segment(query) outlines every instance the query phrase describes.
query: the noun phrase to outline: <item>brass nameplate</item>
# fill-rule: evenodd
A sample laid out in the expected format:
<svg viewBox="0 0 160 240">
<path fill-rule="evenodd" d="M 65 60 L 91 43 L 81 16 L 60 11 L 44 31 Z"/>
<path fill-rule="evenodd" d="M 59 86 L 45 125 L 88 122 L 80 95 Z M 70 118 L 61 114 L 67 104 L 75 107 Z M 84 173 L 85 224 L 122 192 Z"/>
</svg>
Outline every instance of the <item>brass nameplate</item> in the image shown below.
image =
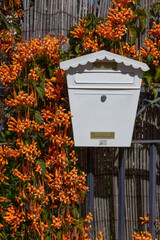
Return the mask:
<svg viewBox="0 0 160 240">
<path fill-rule="evenodd" d="M 115 132 L 91 132 L 90 134 L 90 138 L 93 139 L 115 139 Z"/>
<path fill-rule="evenodd" d="M 117 63 L 113 62 L 96 62 L 94 63 L 93 64 L 92 69 L 95 70 L 117 70 Z"/>
</svg>

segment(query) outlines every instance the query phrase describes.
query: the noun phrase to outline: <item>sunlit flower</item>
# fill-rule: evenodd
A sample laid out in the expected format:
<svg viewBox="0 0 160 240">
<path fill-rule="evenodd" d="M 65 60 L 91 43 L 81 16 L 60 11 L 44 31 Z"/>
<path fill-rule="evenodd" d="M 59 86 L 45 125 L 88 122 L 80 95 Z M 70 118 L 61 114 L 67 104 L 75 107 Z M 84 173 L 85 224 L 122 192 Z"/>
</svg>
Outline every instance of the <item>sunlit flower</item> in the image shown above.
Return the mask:
<svg viewBox="0 0 160 240">
<path fill-rule="evenodd" d="M 13 227 L 11 227 L 13 230 L 13 232 L 11 236 L 14 237 L 14 233 L 16 232 L 17 228 L 19 228 L 21 223 L 25 222 L 26 221 L 25 218 L 25 213 L 22 209 L 22 211 L 19 210 L 11 204 L 9 208 L 7 210 L 4 217 L 3 217 L 6 222 Z"/>
<path fill-rule="evenodd" d="M 12 65 L 8 66 L 4 63 L 2 63 L 0 67 L 0 74 L 1 82 L 5 85 L 7 85 L 9 83 L 13 83 L 15 82 L 17 77 L 21 71 L 21 67 L 20 64 Z"/>
<path fill-rule="evenodd" d="M 24 106 L 31 105 L 31 106 L 35 104 L 35 97 L 33 93 L 33 92 L 29 95 L 28 93 L 24 93 L 24 92 L 20 90 L 18 94 L 18 96 L 14 91 L 13 98 L 8 97 L 5 101 L 6 105 L 10 105 L 15 107 L 20 106 Z"/>
<path fill-rule="evenodd" d="M 28 117 L 24 118 L 22 118 L 22 121 L 19 117 L 17 120 L 14 118 L 10 116 L 8 116 L 9 121 L 10 120 L 7 124 L 8 124 L 8 130 L 10 131 L 14 131 L 18 133 L 22 132 L 22 133 L 26 132 L 24 131 L 28 129 L 32 130 L 30 129 L 36 129 L 34 130 L 40 131 L 40 130 L 42 127 L 33 120 L 31 122 L 31 119 L 30 121 Z"/>
<path fill-rule="evenodd" d="M 70 33 L 74 35 L 75 38 L 77 38 L 81 39 L 85 36 L 86 32 L 86 21 L 81 19 L 79 19 L 80 23 L 80 25 L 76 25 L 78 24 L 76 22 L 75 25 L 74 31 L 70 31 Z"/>
<path fill-rule="evenodd" d="M 158 24 L 157 25 L 154 21 L 153 23 L 154 27 L 153 29 L 148 30 L 148 34 L 152 35 L 158 38 L 159 40 L 160 38 L 160 23 Z"/>
<path fill-rule="evenodd" d="M 98 39 L 96 35 L 94 40 L 89 39 L 91 38 L 89 37 L 87 37 L 82 40 L 84 40 L 83 47 L 84 45 L 84 49 L 85 51 L 90 50 L 93 52 L 99 51 L 104 45 L 104 43 L 100 44 L 99 46 L 98 41 Z"/>
<path fill-rule="evenodd" d="M 52 217 L 52 221 L 51 226 L 57 229 L 60 229 L 62 225 L 62 222 L 60 218 L 53 216 Z"/>
</svg>

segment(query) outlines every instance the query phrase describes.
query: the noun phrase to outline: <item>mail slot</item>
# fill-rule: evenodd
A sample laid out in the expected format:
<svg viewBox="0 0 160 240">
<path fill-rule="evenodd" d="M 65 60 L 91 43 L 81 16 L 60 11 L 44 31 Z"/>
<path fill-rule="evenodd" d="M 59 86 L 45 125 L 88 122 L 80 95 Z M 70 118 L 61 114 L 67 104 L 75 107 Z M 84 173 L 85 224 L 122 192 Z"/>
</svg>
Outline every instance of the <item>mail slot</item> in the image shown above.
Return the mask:
<svg viewBox="0 0 160 240">
<path fill-rule="evenodd" d="M 70 109 L 73 116 L 72 123 L 75 146 L 98 147 L 129 147 L 131 143 L 136 114 L 140 91 L 143 72 L 149 70 L 148 66 L 146 64 L 106 51 L 98 51 L 100 52 L 93 53 L 73 59 L 65 61 L 60 63 L 60 67 L 66 71 L 70 106 Z"/>
</svg>

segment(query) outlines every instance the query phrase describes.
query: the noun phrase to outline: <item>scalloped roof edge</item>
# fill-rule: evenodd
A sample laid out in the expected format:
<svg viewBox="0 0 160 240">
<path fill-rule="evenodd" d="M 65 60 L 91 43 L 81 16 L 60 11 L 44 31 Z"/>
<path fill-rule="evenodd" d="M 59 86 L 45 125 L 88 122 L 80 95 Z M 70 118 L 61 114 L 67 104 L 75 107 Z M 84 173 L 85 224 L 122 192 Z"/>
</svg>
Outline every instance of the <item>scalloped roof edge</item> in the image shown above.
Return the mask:
<svg viewBox="0 0 160 240">
<path fill-rule="evenodd" d="M 90 63 L 96 62 L 98 60 L 102 60 L 106 59 L 110 61 L 114 61 L 118 63 L 122 63 L 126 66 L 131 66 L 135 69 L 141 68 L 140 69 L 143 71 L 148 71 L 149 69 L 148 65 L 139 61 L 128 58 L 114 53 L 108 52 L 110 51 L 100 50 L 102 51 L 92 53 L 82 56 L 76 58 L 61 62 L 60 64 L 60 68 L 64 70 L 68 70 L 70 68 L 76 68 L 80 65 L 85 65 L 89 62 Z"/>
</svg>

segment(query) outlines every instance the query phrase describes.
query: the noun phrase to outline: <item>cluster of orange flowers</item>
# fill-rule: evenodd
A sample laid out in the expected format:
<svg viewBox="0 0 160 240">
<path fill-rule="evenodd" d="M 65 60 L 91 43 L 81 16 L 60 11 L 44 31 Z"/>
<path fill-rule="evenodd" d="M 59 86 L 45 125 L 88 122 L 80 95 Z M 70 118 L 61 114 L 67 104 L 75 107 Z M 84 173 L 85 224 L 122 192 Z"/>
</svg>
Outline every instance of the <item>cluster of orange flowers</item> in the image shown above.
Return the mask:
<svg viewBox="0 0 160 240">
<path fill-rule="evenodd" d="M 24 66 L 27 61 L 31 61 L 35 56 L 41 53 L 42 49 L 42 41 L 39 39 L 31 39 L 28 44 L 25 40 L 23 43 L 18 43 L 16 47 L 17 47 L 17 50 L 13 56 L 13 64 L 15 65 L 19 63 L 22 66 Z"/>
<path fill-rule="evenodd" d="M 7 1 L 5 0 L 4 3 L 4 4 L 3 8 L 6 9 L 6 4 L 13 9 L 14 5 L 15 4 L 19 6 L 20 8 L 21 6 L 21 1 L 19 0 L 9 0 L 9 2 Z M 8 4 L 6 3 L 8 2 Z"/>
<path fill-rule="evenodd" d="M 15 38 L 11 30 L 9 31 L 1 30 L 0 33 L 0 51 L 3 52 L 4 52 L 5 56 L 10 50 L 13 54 L 13 49 L 15 45 Z"/>
<path fill-rule="evenodd" d="M 61 44 L 59 38 L 58 40 L 54 37 L 50 35 L 47 35 L 42 42 L 40 39 L 32 39 L 28 42 L 30 43 L 25 42 L 21 43 L 17 43 L 16 47 L 16 51 L 15 51 L 11 54 L 12 58 L 11 57 L 12 60 L 10 66 L 4 63 L 1 64 L 0 69 L 0 77 L 3 84 L 8 85 L 8 83 L 12 83 L 16 81 L 17 78 L 20 74 L 22 70 L 26 63 L 32 61 L 34 57 L 35 57 L 40 54 L 45 56 L 50 59 L 53 65 L 58 63 L 60 61 L 60 57 L 58 53 Z M 0 47 L 1 45 L 1 51 L 4 50 L 5 52 L 9 51 L 13 44 L 11 44 L 14 40 L 12 34 L 11 36 L 11 32 L 6 32 L 8 33 L 1 33 L 4 38 L 4 40 L 2 36 Z M 38 80 L 39 74 L 41 73 L 40 71 L 37 75 L 36 72 L 37 68 L 33 68 L 35 69 L 31 69 L 28 78 L 34 80 Z M 64 44 L 66 40 L 64 40 L 62 44 Z M 7 36 L 7 38 L 4 37 Z"/>
<path fill-rule="evenodd" d="M 90 40 L 93 38 L 93 33 L 95 30 L 94 28 L 93 31 L 89 33 L 89 37 L 84 37 L 84 45 L 83 43 L 84 47 L 84 51 L 87 51 L 88 49 L 92 51 L 93 52 L 95 52 L 101 50 L 101 49 L 104 45 L 104 43 L 101 43 L 99 46 L 98 42 L 98 38 L 96 35 L 94 40 Z"/>
<path fill-rule="evenodd" d="M 113 8 L 115 9 L 109 8 L 110 12 L 108 14 L 108 19 L 110 19 L 114 27 L 115 26 L 119 24 L 123 25 L 124 24 L 137 17 L 137 15 L 133 15 L 133 11 L 130 8 L 128 9 L 124 7 L 119 2 L 119 7 Z"/>
<path fill-rule="evenodd" d="M 38 66 L 37 66 L 33 69 L 31 69 L 29 75 L 28 73 L 28 78 L 32 81 L 38 81 L 39 79 L 39 75 L 41 74 L 41 70 L 39 73 L 38 70 Z M 38 73 L 37 74 L 37 72 L 38 72 Z"/>
<path fill-rule="evenodd" d="M 105 39 L 112 40 L 113 42 L 120 41 L 122 38 L 127 32 L 127 23 L 136 18 L 137 16 L 138 15 L 134 15 L 132 10 L 127 6 L 131 3 L 135 4 L 133 0 L 112 0 L 113 6 L 113 8 L 109 8 L 109 12 L 107 17 L 104 23 L 100 22 L 97 30 L 93 29 L 92 32 L 87 33 L 86 28 L 86 21 L 80 19 L 80 26 L 75 23 L 75 27 L 74 31 L 70 31 L 70 32 L 75 38 L 83 40 L 83 44 L 84 52 L 90 51 L 92 52 L 99 51 L 104 45 L 104 43 L 99 43 L 98 39 L 99 37 L 103 37 Z M 126 53 L 127 55 L 127 52 L 133 52 L 133 47 L 130 51 L 130 48 Z M 129 46 L 126 47 L 129 48 Z M 116 51 L 116 49 L 113 50 Z"/>
<path fill-rule="evenodd" d="M 120 6 L 126 7 L 131 3 L 135 4 L 133 3 L 135 3 L 134 0 L 112 0 L 112 4 L 113 3 L 115 7 L 122 7 Z"/>
<path fill-rule="evenodd" d="M 61 94 L 61 92 L 63 89 L 63 87 L 58 85 L 54 86 L 56 85 L 54 85 L 56 78 L 54 77 L 50 79 L 46 79 L 45 87 L 46 97 L 51 100 L 52 99 L 59 99 Z M 63 76 L 64 74 L 63 72 L 62 78 L 59 78 L 59 82 L 60 81 L 64 82 Z"/>
<path fill-rule="evenodd" d="M 142 232 L 139 234 L 138 235 L 135 231 L 134 234 L 132 236 L 133 239 L 138 240 L 153 240 L 152 236 L 151 235 L 151 234 L 146 231 L 147 232 Z M 154 240 L 159 240 L 157 238 Z"/>
<path fill-rule="evenodd" d="M 81 25 L 77 25 L 75 22 L 75 25 L 76 27 L 74 31 L 70 31 L 70 33 L 74 35 L 75 39 L 76 38 L 82 39 L 86 34 L 86 20 L 80 19 L 79 18 L 80 24 Z"/>
<path fill-rule="evenodd" d="M 89 234 L 90 226 L 86 225 L 91 219 L 90 215 L 82 222 L 75 216 L 72 210 L 75 205 L 83 202 L 82 193 L 86 193 L 88 189 L 86 185 L 86 177 L 85 173 L 79 174 L 76 165 L 77 158 L 75 152 L 72 148 L 73 142 L 68 133 L 71 124 L 70 120 L 72 116 L 71 113 L 64 108 L 65 98 L 65 72 L 58 69 L 55 65 L 59 63 L 60 59 L 59 50 L 61 45 L 67 41 L 62 37 L 56 38 L 48 34 L 43 41 L 37 39 L 33 39 L 28 42 L 17 43 L 15 50 L 11 55 L 10 65 L 3 63 L 0 67 L 0 76 L 5 87 L 9 85 L 11 89 L 11 95 L 5 100 L 5 104 L 13 109 L 12 115 L 8 115 L 8 130 L 14 133 L 17 138 L 14 143 L 13 147 L 4 146 L 0 148 L 0 184 L 9 179 L 5 176 L 5 165 L 14 159 L 16 166 L 12 169 L 12 173 L 16 178 L 19 184 L 19 189 L 16 190 L 16 207 L 13 203 L 8 208 L 2 207 L 0 213 L 5 223 L 0 226 L 4 231 L 5 226 L 12 228 L 12 239 L 19 231 L 24 237 L 25 231 L 36 234 L 36 238 L 43 240 L 48 234 L 54 239 L 58 239 L 57 231 L 61 230 L 63 239 L 71 240 L 73 238 L 85 240 L 90 239 Z M 42 60 L 46 64 L 46 58 L 52 65 L 54 72 L 50 77 L 47 70 L 41 62 Z M 37 85 L 44 95 L 44 102 L 40 97 L 39 93 L 36 89 Z M 40 120 L 36 123 L 35 112 L 38 109 Z M 48 212 L 48 220 L 44 219 L 44 210 Z M 81 224 L 81 230 L 77 229 L 77 224 Z M 41 137 L 42 139 L 43 148 L 40 148 Z M 43 76 L 43 85 L 40 85 L 42 80 L 41 76 Z M 2 47 L 7 50 L 8 45 Z M 41 61 L 35 61 L 41 57 Z M 50 219 L 51 225 L 47 224 Z M 1 202 L 5 199 L 0 198 Z M 60 104 L 63 103 L 63 108 Z"/>
<path fill-rule="evenodd" d="M 8 97 L 5 101 L 6 105 L 11 106 L 17 107 L 20 106 L 26 106 L 31 105 L 31 106 L 35 104 L 35 97 L 33 93 L 33 92 L 29 95 L 28 93 L 24 93 L 24 92 L 20 90 L 18 95 L 17 96 L 15 92 L 14 97 L 15 98 L 12 98 Z"/>
<path fill-rule="evenodd" d="M 141 223 L 142 224 L 149 224 L 149 215 L 146 211 L 146 217 L 140 217 Z"/>
<path fill-rule="evenodd" d="M 38 233 L 38 234 L 41 238 L 41 240 L 42 240 L 46 239 L 43 237 L 45 237 L 44 232 L 48 230 L 49 228 L 47 221 L 46 222 L 45 224 L 41 219 L 42 208 L 41 204 L 39 204 L 35 199 L 34 203 L 31 202 L 30 204 L 30 208 L 27 214 L 27 218 L 33 223 L 28 227 L 27 231 L 29 232 L 30 231 L 35 231 L 35 229 Z"/>
<path fill-rule="evenodd" d="M 19 150 L 27 160 L 27 162 L 34 163 L 35 160 L 41 156 L 41 151 L 37 149 L 36 142 L 32 141 L 32 143 L 30 145 L 26 144 L 24 144 L 22 140 L 18 139 L 17 140 L 17 146 L 19 146 Z"/>
<path fill-rule="evenodd" d="M 8 148 L 10 147 L 3 145 L 5 146 L 0 146 L 0 185 L 2 184 L 4 180 L 8 180 L 8 178 L 9 177 L 5 176 L 6 169 L 4 168 L 6 164 L 7 165 L 8 164 L 8 160 L 6 159 L 12 158 L 10 159 L 15 159 L 20 156 L 20 152 L 16 149 Z"/>
<path fill-rule="evenodd" d="M 139 234 L 135 232 L 134 233 L 132 236 L 133 239 L 138 240 L 153 240 L 152 235 L 147 231 L 142 232 L 141 230 L 140 234 Z M 146 211 L 146 217 L 140 217 L 141 223 L 142 224 L 149 224 L 149 215 Z M 154 240 L 158 240 L 156 237 Z M 157 219 L 154 221 L 157 222 Z"/>
<path fill-rule="evenodd" d="M 159 40 L 160 38 L 160 24 L 157 24 L 154 22 L 153 21 L 154 29 L 152 29 L 148 30 L 148 34 L 152 35 L 158 38 Z"/>
<path fill-rule="evenodd" d="M 139 57 L 139 51 L 136 51 L 136 46 L 134 45 L 130 47 L 128 43 L 126 43 L 121 49 L 121 55 L 129 57 L 132 57 L 136 59 Z"/>
<path fill-rule="evenodd" d="M 127 30 L 126 26 L 124 25 L 119 25 L 115 28 L 113 28 L 113 24 L 111 20 L 109 20 L 104 23 L 104 25 L 101 21 L 100 23 L 98 27 L 98 28 L 97 32 L 100 37 L 104 37 L 106 39 L 110 39 L 114 41 L 118 40 L 119 38 L 121 41 L 122 37 L 123 36 L 124 36 Z"/>
<path fill-rule="evenodd" d="M 17 121 L 15 118 L 14 118 L 10 116 L 8 118 L 10 121 L 6 124 L 8 125 L 8 129 L 9 131 L 13 131 L 14 133 L 14 131 L 18 133 L 18 137 L 20 132 L 24 133 L 26 131 L 24 130 L 31 129 L 29 130 L 34 129 L 36 129 L 34 130 L 40 131 L 40 130 L 42 127 L 33 120 L 31 121 L 28 117 L 24 118 L 22 118 L 22 120 L 18 117 Z"/>
<path fill-rule="evenodd" d="M 16 81 L 16 79 L 21 71 L 21 67 L 20 64 L 12 65 L 11 64 L 9 68 L 5 63 L 1 63 L 3 64 L 0 67 L 0 74 L 1 82 L 5 85 L 6 85 L 7 87 L 8 83 L 12 83 Z"/>
<path fill-rule="evenodd" d="M 156 24 L 154 21 L 153 25 L 154 23 L 154 27 L 155 28 L 148 30 L 148 34 L 152 35 L 154 36 L 154 40 L 148 39 L 150 38 L 145 38 L 144 42 L 145 48 L 142 48 L 141 46 L 141 57 L 146 59 L 149 55 L 153 57 L 154 61 L 153 59 L 153 65 L 157 68 L 160 62 L 160 51 L 159 53 L 160 45 L 160 24 Z"/>
<path fill-rule="evenodd" d="M 13 233 L 12 233 L 11 237 L 14 237 L 14 234 L 22 223 L 25 223 L 26 219 L 25 221 L 25 213 L 23 209 L 23 204 L 20 205 L 20 210 L 19 210 L 11 204 L 10 208 L 9 206 L 6 212 L 5 213 L 4 219 L 8 224 L 12 226 L 11 228 L 13 229 Z"/>
</svg>

